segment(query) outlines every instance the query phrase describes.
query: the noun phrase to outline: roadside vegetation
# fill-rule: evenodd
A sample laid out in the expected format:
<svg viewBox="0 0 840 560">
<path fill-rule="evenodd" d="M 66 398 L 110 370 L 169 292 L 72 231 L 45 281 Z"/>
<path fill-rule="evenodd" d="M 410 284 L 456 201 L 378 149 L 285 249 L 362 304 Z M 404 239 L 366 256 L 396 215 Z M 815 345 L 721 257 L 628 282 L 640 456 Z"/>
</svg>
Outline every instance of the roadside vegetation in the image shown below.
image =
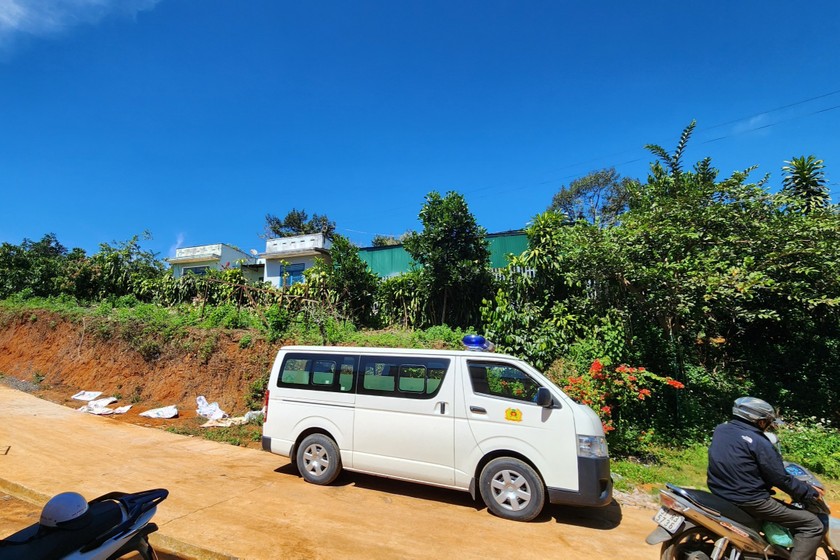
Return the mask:
<svg viewBox="0 0 840 560">
<path fill-rule="evenodd" d="M 706 444 L 716 423 L 727 420 L 735 397 L 751 394 L 779 406 L 788 423 L 781 436 L 785 453 L 825 478 L 840 479 L 840 379 L 834 371 L 840 361 L 840 208 L 830 200 L 823 162 L 812 156 L 791 158 L 774 190 L 769 174 L 754 180 L 751 166 L 722 178 L 708 157 L 690 165 L 684 159 L 694 124 L 685 128 L 673 151 L 648 145 L 655 160 L 645 181 L 621 177 L 613 170 L 598 170 L 560 189 L 545 212 L 537 213 L 526 228 L 528 250 L 510 257 L 507 269 L 493 275 L 489 269 L 485 229 L 478 225 L 460 193 L 429 193 L 418 214 L 423 229 L 400 237 L 416 266 L 408 273 L 383 280 L 369 271 L 355 248 L 326 217 L 293 210 L 282 220 L 268 213 L 266 229 L 273 236 L 321 230 L 332 237 L 331 259 L 306 270 L 306 281 L 282 289 L 247 282 L 237 267 L 175 279 L 158 257 L 142 249 L 140 236 L 123 243 L 103 244 L 95 255 L 62 246 L 54 235 L 0 246 L 0 329 L 9 317 L 39 317 L 33 310 L 49 309 L 83 325 L 92 336 L 123 338 L 147 361 L 154 361 L 169 344 L 192 344 L 194 329 L 239 330 L 239 347 L 246 350 L 257 340 L 310 344 L 456 348 L 465 332 L 479 332 L 495 343 L 497 350 L 522 357 L 542 370 L 575 399 L 595 409 L 604 424 L 620 485 L 657 484 L 665 480 L 703 485 Z M 246 389 L 250 402 L 260 403 L 264 378 Z M 199 352 L 208 358 L 214 350 L 213 338 L 203 337 Z M 252 436 L 233 431 L 222 437 L 241 442 Z"/>
</svg>

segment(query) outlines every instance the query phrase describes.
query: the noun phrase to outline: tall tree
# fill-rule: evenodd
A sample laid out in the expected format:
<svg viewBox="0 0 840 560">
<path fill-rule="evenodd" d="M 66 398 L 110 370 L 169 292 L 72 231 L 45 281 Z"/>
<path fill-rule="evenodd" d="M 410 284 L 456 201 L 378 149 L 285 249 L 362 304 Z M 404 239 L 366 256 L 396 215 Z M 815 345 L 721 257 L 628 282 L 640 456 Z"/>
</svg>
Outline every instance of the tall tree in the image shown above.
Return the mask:
<svg viewBox="0 0 840 560">
<path fill-rule="evenodd" d="M 616 222 L 621 213 L 626 209 L 629 189 L 636 182 L 631 179 L 621 177 L 614 168 L 608 168 L 591 172 L 584 177 L 574 180 L 567 186 L 563 186 L 554 196 L 547 210 L 561 212 L 567 216 L 570 221 L 576 221 L 582 219 L 605 226 Z"/>
<path fill-rule="evenodd" d="M 782 169 L 786 174 L 783 180 L 783 192 L 795 199 L 794 206 L 798 209 L 807 213 L 819 208 L 825 208 L 829 202 L 829 195 L 824 172 L 824 161 L 812 155 L 791 158 Z"/>
<path fill-rule="evenodd" d="M 422 273 L 428 284 L 429 304 L 441 323 L 465 327 L 478 322 L 480 302 L 488 293 L 491 283 L 488 243 L 486 239 L 486 230 L 477 224 L 462 195 L 451 191 L 443 198 L 438 192 L 431 192 L 426 197 L 426 201 L 421 210 L 419 218 L 424 227 L 422 233 L 412 232 L 407 235 L 404 244 L 405 249 L 422 268 Z"/>
<path fill-rule="evenodd" d="M 306 211 L 293 208 L 282 220 L 273 214 L 266 214 L 265 235 L 270 238 L 275 237 L 288 237 L 292 236 L 316 233 L 323 233 L 329 240 L 333 237 L 336 227 L 335 222 L 330 220 L 326 215 L 313 214 L 311 219 Z"/>
</svg>

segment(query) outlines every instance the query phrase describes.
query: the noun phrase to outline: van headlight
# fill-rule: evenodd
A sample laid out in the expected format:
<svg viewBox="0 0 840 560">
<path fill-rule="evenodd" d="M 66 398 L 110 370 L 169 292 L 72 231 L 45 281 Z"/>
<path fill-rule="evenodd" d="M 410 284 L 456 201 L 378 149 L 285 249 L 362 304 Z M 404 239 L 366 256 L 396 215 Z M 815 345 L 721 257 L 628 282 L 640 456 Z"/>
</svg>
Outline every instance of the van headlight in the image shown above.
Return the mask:
<svg viewBox="0 0 840 560">
<path fill-rule="evenodd" d="M 597 458 L 608 457 L 608 449 L 605 437 L 601 436 L 586 436 L 578 435 L 578 456 L 580 457 Z"/>
</svg>

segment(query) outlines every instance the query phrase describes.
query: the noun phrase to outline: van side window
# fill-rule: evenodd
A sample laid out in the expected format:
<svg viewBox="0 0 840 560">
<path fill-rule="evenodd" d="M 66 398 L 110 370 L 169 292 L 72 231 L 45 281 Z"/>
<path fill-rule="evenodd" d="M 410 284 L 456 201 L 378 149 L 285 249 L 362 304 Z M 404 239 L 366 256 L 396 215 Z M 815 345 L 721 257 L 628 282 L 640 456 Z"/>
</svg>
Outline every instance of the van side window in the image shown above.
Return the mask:
<svg viewBox="0 0 840 560">
<path fill-rule="evenodd" d="M 362 379 L 359 388 L 359 392 L 363 393 L 410 398 L 431 398 L 436 394 L 449 367 L 450 360 L 408 357 L 395 357 L 363 356 L 361 362 Z"/>
<path fill-rule="evenodd" d="M 353 390 L 357 360 L 355 356 L 299 354 L 288 354 L 284 359 L 278 381 L 278 386 L 329 391 L 349 392 Z"/>
<path fill-rule="evenodd" d="M 540 385 L 527 374 L 514 366 L 508 364 L 489 362 L 468 361 L 468 366 L 473 389 L 475 393 L 524 401 L 533 402 Z"/>
</svg>

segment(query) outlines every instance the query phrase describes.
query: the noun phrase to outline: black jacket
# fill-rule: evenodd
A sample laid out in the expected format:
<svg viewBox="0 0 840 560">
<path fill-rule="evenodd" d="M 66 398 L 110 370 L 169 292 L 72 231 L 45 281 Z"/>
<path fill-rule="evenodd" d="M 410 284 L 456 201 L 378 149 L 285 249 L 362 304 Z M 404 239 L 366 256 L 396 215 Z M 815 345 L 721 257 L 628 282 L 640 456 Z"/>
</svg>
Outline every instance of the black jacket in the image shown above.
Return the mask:
<svg viewBox="0 0 840 560">
<path fill-rule="evenodd" d="M 737 417 L 729 422 L 719 425 L 715 430 L 708 454 L 707 486 L 712 493 L 734 503 L 744 503 L 770 498 L 772 487 L 777 487 L 792 496 L 794 500 L 801 501 L 817 496 L 817 492 L 809 485 L 795 478 L 785 471 L 781 456 L 777 450 L 761 430 L 754 425 Z"/>
</svg>

